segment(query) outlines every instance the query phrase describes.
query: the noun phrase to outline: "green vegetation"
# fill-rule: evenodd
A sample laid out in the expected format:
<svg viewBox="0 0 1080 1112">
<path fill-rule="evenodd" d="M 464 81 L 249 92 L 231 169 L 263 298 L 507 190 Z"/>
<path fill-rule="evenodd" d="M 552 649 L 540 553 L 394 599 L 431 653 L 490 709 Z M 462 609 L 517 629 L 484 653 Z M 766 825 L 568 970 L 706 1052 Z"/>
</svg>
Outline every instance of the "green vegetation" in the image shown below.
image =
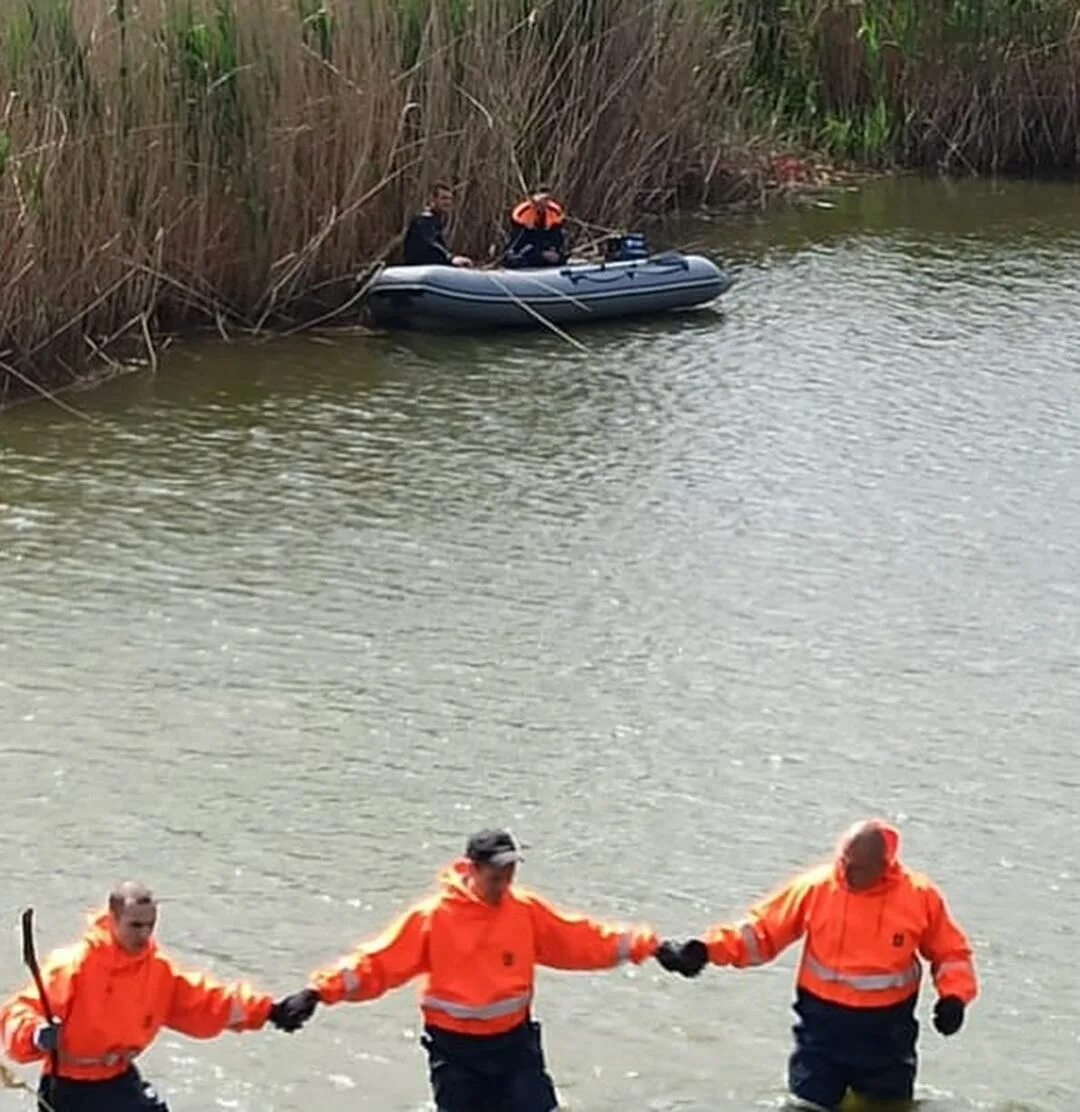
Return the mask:
<svg viewBox="0 0 1080 1112">
<path fill-rule="evenodd" d="M 0 0 L 0 392 L 12 381 L 65 382 L 133 336 L 148 346 L 161 330 L 210 323 L 224 331 L 292 328 L 348 304 L 366 267 L 392 249 L 408 215 L 437 176 L 458 182 L 461 209 L 455 240 L 480 255 L 495 243 L 508 204 L 528 180 L 552 179 L 575 213 L 614 227 L 649 211 L 719 201 L 741 186 L 760 188 L 772 153 L 793 148 L 869 165 L 927 165 L 958 172 L 1072 170 L 1080 150 L 1080 27 L 1072 0 L 136 0 Z"/>
<path fill-rule="evenodd" d="M 752 0 L 746 6 L 756 29 L 750 75 L 759 104 L 834 154 L 877 165 L 899 163 L 966 172 L 1033 172 L 1076 168 L 1080 128 L 1080 20 L 1071 0 Z"/>
</svg>

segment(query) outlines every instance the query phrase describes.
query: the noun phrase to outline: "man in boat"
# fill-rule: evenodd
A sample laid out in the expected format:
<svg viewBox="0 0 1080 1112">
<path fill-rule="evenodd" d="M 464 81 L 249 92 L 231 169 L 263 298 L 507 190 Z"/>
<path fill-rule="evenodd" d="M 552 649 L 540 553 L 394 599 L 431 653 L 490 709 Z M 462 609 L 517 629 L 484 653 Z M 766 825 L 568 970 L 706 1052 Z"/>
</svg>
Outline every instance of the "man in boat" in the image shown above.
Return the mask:
<svg viewBox="0 0 1080 1112">
<path fill-rule="evenodd" d="M 539 1025 L 531 1017 L 536 965 L 568 970 L 608 970 L 628 960 L 639 964 L 653 954 L 658 941 L 652 929 L 619 927 L 558 911 L 539 896 L 514 885 L 516 867 L 522 859 L 518 843 L 506 829 L 485 829 L 469 837 L 464 855 L 441 874 L 439 892 L 419 902 L 374 940 L 368 941 L 334 967 L 314 973 L 310 986 L 283 1001 L 287 1012 L 299 1022 L 308 1019 L 318 1004 L 373 1000 L 416 977 L 421 977 L 420 1005 L 424 1024 L 423 1044 L 429 1057 L 431 1087 L 438 1112 L 552 1112 L 558 1101 L 544 1059 Z"/>
<path fill-rule="evenodd" d="M 167 1112 L 167 1105 L 135 1067 L 134 1059 L 150 1045 L 163 1026 L 195 1038 L 213 1038 L 227 1029 L 237 1031 L 261 1029 L 268 1020 L 284 1031 L 295 1031 L 304 1021 L 244 983 L 221 984 L 205 974 L 182 971 L 157 945 L 152 936 L 157 922 L 157 905 L 148 887 L 128 881 L 116 887 L 108 898 L 108 907 L 95 917 L 81 941 L 52 953 L 42 965 L 42 977 L 53 1019 L 51 1023 L 33 982 L 0 1006 L 0 1032 L 5 1052 L 18 1063 L 43 1062 L 39 1107 L 46 1112 Z"/>
<path fill-rule="evenodd" d="M 930 880 L 899 862 L 899 832 L 879 819 L 853 825 L 841 839 L 835 861 L 802 874 L 752 908 L 741 922 L 714 926 L 701 939 L 661 943 L 656 958 L 667 970 L 695 977 L 708 962 L 740 968 L 768 963 L 799 938 L 805 938 L 797 978 L 793 1051 L 789 1061 L 789 1088 L 801 1106 L 830 1111 L 838 1108 L 848 1089 L 872 1099 L 911 1101 L 916 1074 L 918 1025 L 915 1014 L 924 957 L 929 963 L 938 998 L 933 1011 L 933 1025 L 943 1037 L 955 1034 L 963 1024 L 966 1009 L 978 993 L 970 943 L 951 915 L 943 895 Z"/>
<path fill-rule="evenodd" d="M 412 220 L 406 233 L 403 251 L 405 266 L 433 265 L 445 265 L 457 267 L 472 267 L 472 260 L 466 256 L 453 254 L 445 242 L 445 225 L 453 209 L 454 199 L 452 188 L 444 182 L 435 182 L 429 203 L 421 213 Z"/>
<path fill-rule="evenodd" d="M 553 198 L 550 187 L 541 184 L 512 210 L 509 235 L 503 258 L 505 266 L 515 268 L 539 268 L 563 265 L 568 257 L 565 230 L 565 213 L 561 205 Z"/>
</svg>

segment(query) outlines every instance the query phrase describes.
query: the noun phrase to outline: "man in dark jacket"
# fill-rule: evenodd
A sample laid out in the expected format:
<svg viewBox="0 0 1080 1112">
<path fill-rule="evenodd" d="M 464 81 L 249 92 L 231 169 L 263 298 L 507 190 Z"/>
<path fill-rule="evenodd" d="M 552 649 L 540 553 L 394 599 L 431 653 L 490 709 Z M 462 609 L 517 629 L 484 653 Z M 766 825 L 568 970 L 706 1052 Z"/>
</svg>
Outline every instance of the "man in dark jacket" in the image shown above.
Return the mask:
<svg viewBox="0 0 1080 1112">
<path fill-rule="evenodd" d="M 504 255 L 504 265 L 515 268 L 537 268 L 558 266 L 566 262 L 568 255 L 564 226 L 565 214 L 561 205 L 553 199 L 549 186 L 539 186 L 512 210 L 510 233 Z"/>
<path fill-rule="evenodd" d="M 429 265 L 445 265 L 459 267 L 472 267 L 472 260 L 465 256 L 452 254 L 445 241 L 444 234 L 445 224 L 453 208 L 453 192 L 450 186 L 441 181 L 434 184 L 429 205 L 409 224 L 404 243 L 404 265 L 410 266 Z"/>
</svg>

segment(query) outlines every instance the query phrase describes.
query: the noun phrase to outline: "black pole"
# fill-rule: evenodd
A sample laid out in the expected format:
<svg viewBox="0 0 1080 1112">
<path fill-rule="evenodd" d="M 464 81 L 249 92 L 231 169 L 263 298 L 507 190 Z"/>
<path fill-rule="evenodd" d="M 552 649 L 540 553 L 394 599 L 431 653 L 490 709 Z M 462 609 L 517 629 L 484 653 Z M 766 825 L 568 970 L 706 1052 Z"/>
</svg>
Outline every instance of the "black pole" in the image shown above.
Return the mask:
<svg viewBox="0 0 1080 1112">
<path fill-rule="evenodd" d="M 33 932 L 33 920 L 34 912 L 32 907 L 28 907 L 21 915 L 23 959 L 30 971 L 37 988 L 44 1016 L 49 1025 L 54 1025 L 55 1018 L 42 977 L 36 954 Z M 58 1075 L 58 1049 L 50 1050 L 50 1061 L 54 1082 Z"/>
</svg>

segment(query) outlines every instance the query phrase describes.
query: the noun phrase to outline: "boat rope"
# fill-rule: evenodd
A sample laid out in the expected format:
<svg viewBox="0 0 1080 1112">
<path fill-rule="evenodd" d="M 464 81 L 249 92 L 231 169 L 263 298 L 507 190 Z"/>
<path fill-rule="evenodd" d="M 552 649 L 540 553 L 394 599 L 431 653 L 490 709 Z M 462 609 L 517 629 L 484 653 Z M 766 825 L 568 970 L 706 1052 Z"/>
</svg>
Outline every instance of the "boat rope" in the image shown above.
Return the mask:
<svg viewBox="0 0 1080 1112">
<path fill-rule="evenodd" d="M 515 294 L 493 271 L 488 271 L 488 275 L 496 285 L 500 287 L 516 304 L 562 339 L 584 354 L 590 353 L 588 348 Z"/>
</svg>

